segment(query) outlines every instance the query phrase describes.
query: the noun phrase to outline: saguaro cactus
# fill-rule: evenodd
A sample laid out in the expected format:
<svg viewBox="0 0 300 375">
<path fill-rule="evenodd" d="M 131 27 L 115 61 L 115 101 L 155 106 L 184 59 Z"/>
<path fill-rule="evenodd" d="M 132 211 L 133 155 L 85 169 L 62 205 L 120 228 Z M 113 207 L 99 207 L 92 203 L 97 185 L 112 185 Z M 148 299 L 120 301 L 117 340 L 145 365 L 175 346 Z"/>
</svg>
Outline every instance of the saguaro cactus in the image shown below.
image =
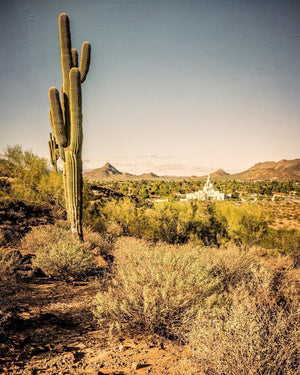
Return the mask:
<svg viewBox="0 0 300 375">
<path fill-rule="evenodd" d="M 52 137 L 52 133 L 50 131 L 50 140 L 48 141 L 50 158 L 51 163 L 55 172 L 57 172 L 57 161 L 59 157 L 59 153 L 58 146 L 55 140 L 55 137 Z"/>
<path fill-rule="evenodd" d="M 59 146 L 59 153 L 63 163 L 63 168 L 66 208 L 71 226 L 71 231 L 82 240 L 83 239 L 82 226 L 82 156 L 81 158 L 83 136 L 82 127 L 82 107 L 81 84 L 86 78 L 89 69 L 91 48 L 89 42 L 84 42 L 81 49 L 81 55 L 80 66 L 78 69 L 78 54 L 76 50 L 71 48 L 71 40 L 68 16 L 63 12 L 59 17 L 59 32 L 61 56 L 61 64 L 63 80 L 63 84 L 61 90 L 61 96 L 55 87 L 49 88 L 50 114 L 50 119 L 55 137 Z"/>
</svg>

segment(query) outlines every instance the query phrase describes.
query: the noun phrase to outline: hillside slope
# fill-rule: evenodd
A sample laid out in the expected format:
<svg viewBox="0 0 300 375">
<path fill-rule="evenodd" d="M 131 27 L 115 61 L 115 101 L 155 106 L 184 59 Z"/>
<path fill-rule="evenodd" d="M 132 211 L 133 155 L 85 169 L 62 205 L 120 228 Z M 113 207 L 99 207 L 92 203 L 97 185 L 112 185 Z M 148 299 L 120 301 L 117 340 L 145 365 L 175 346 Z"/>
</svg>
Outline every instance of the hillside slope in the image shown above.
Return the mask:
<svg viewBox="0 0 300 375">
<path fill-rule="evenodd" d="M 233 174 L 229 176 L 230 179 L 251 180 L 276 180 L 280 181 L 285 180 L 300 180 L 300 159 L 288 160 L 284 159 L 278 162 L 270 161 L 258 163 L 253 166 L 247 170 L 240 173 Z"/>
<path fill-rule="evenodd" d="M 87 172 L 84 173 L 83 176 L 88 179 L 102 179 L 111 178 L 116 176 L 120 176 L 123 174 L 122 173 L 109 163 L 106 163 L 103 167 L 95 169 L 91 171 Z"/>
</svg>

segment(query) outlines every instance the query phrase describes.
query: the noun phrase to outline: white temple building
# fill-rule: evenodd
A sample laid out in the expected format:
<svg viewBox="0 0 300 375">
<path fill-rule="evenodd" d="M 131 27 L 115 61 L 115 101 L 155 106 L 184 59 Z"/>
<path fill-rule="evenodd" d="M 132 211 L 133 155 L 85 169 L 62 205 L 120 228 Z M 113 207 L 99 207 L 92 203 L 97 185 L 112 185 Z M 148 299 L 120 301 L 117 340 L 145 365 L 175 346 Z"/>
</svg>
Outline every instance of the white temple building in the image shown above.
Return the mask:
<svg viewBox="0 0 300 375">
<path fill-rule="evenodd" d="M 206 182 L 203 188 L 203 190 L 199 190 L 198 192 L 190 193 L 186 194 L 186 199 L 191 200 L 189 199 L 208 200 L 224 200 L 230 197 L 225 194 L 215 190 L 212 183 L 210 181 L 210 176 L 209 174 Z"/>
</svg>

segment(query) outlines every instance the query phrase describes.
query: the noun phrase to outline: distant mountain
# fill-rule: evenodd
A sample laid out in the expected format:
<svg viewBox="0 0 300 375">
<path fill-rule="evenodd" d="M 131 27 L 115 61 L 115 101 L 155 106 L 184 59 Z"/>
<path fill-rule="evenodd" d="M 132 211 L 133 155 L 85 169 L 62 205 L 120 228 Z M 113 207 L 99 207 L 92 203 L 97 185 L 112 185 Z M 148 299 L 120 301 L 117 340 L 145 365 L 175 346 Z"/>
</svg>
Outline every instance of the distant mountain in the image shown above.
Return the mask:
<svg viewBox="0 0 300 375">
<path fill-rule="evenodd" d="M 145 173 L 138 176 L 139 177 L 143 179 L 147 179 L 145 180 L 149 179 L 158 178 L 159 176 L 151 172 L 149 173 Z"/>
<path fill-rule="evenodd" d="M 158 176 L 153 173 L 145 173 L 141 175 L 136 175 L 126 172 L 123 173 L 116 169 L 115 167 L 108 163 L 106 163 L 103 167 L 92 170 L 88 172 L 83 173 L 83 177 L 89 180 L 119 180 L 142 179 L 148 179 L 158 178 Z"/>
<path fill-rule="evenodd" d="M 84 177 L 90 180 L 94 180 L 111 178 L 113 177 L 120 176 L 123 174 L 122 173 L 109 163 L 106 163 L 103 167 L 95 169 L 91 171 L 83 173 L 83 177 Z"/>
<path fill-rule="evenodd" d="M 239 173 L 233 174 L 229 176 L 230 179 L 249 180 L 276 180 L 280 181 L 285 180 L 300 180 L 300 159 L 288 160 L 284 159 L 278 162 L 270 161 L 258 163 L 252 167 L 245 171 Z"/>
<path fill-rule="evenodd" d="M 222 169 L 218 169 L 218 170 L 210 174 L 210 177 L 215 178 L 221 178 L 227 176 L 229 176 L 229 173 L 228 173 Z"/>
<path fill-rule="evenodd" d="M 296 159 L 292 160 L 282 160 L 278 162 L 271 161 L 254 164 L 254 166 L 245 171 L 231 175 L 222 169 L 220 169 L 210 174 L 210 177 L 214 178 L 230 180 L 276 180 L 280 181 L 285 180 L 300 180 L 300 159 Z M 109 163 L 107 163 L 101 168 L 95 169 L 91 171 L 83 173 L 83 177 L 89 180 L 136 180 L 167 179 L 165 180 L 174 179 L 181 179 L 185 177 L 166 177 L 159 176 L 151 172 L 138 175 L 131 174 L 127 172 L 123 173 L 119 171 Z M 194 176 L 190 178 L 200 178 L 195 176 Z M 206 178 L 208 176 L 202 176 L 202 178 Z"/>
</svg>

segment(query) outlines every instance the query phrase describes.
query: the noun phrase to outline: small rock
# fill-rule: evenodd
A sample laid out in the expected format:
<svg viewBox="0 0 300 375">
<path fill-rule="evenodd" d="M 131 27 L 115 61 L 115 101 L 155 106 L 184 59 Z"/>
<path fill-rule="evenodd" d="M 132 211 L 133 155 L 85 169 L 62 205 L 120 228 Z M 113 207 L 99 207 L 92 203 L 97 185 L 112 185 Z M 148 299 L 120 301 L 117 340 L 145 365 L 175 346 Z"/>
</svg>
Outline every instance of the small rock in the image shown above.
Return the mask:
<svg viewBox="0 0 300 375">
<path fill-rule="evenodd" d="M 119 346 L 119 351 L 122 352 L 123 352 L 131 348 L 130 346 L 121 344 Z"/>
<path fill-rule="evenodd" d="M 142 364 L 137 362 L 136 364 L 136 362 L 131 364 L 133 365 L 131 366 L 133 370 L 137 370 L 143 367 L 143 365 Z"/>
<path fill-rule="evenodd" d="M 37 267 L 33 267 L 31 271 L 28 273 L 28 277 L 30 278 L 41 277 L 47 277 L 47 275 L 43 272 L 41 268 Z"/>
<path fill-rule="evenodd" d="M 66 362 L 70 363 L 74 363 L 75 359 L 75 356 L 73 352 L 67 352 L 69 353 L 65 353 L 63 356 L 63 360 Z"/>
</svg>

